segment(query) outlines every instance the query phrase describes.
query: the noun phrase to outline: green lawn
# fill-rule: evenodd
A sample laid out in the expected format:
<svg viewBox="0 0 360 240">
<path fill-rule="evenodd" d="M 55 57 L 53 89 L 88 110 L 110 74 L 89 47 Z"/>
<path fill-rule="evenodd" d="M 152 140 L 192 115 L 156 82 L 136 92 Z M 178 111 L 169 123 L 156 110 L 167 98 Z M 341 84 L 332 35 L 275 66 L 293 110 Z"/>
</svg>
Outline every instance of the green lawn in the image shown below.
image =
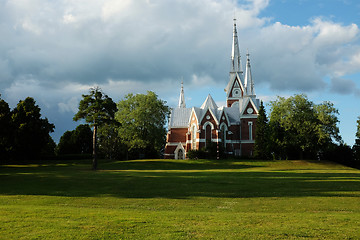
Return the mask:
<svg viewBox="0 0 360 240">
<path fill-rule="evenodd" d="M 55 164 L 8 166 L 0 166 L 0 239 L 191 239 L 360 239 L 360 171 L 335 164 L 313 161 L 264 161 L 150 160 L 139 160 L 120 162 L 99 162 L 100 171 L 94 172 L 90 170 L 90 162 Z"/>
</svg>

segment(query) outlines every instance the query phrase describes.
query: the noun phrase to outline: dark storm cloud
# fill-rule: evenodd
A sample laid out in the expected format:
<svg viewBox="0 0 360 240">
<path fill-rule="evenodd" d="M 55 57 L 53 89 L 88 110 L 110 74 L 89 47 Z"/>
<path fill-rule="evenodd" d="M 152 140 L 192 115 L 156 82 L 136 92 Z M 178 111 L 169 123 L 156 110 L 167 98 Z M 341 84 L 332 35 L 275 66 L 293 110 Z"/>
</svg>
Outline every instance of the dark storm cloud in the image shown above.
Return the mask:
<svg viewBox="0 0 360 240">
<path fill-rule="evenodd" d="M 352 80 L 348 79 L 336 78 L 332 78 L 331 81 L 331 92 L 332 92 L 344 95 L 350 95 L 354 94 L 357 96 L 359 96 L 360 89 L 357 88 L 356 83 Z"/>
</svg>

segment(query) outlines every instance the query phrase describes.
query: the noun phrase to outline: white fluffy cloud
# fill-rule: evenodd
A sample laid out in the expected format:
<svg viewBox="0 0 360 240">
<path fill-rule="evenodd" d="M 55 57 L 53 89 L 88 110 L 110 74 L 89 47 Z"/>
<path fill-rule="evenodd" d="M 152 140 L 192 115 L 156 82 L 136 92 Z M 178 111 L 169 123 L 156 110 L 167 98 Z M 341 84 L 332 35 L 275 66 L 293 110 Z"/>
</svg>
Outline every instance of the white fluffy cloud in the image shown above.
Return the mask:
<svg viewBox="0 0 360 240">
<path fill-rule="evenodd" d="M 359 27 L 355 24 L 345 25 L 316 17 L 305 26 L 289 26 L 265 17 L 260 17 L 262 11 L 268 7 L 270 0 L 246 0 L 242 1 L 224 0 L 171 1 L 165 0 L 70 0 L 5 0 L 0 2 L 0 35 L 5 37 L 0 38 L 0 85 L 1 93 L 9 101 L 15 102 L 27 96 L 33 96 L 38 102 L 42 102 L 60 113 L 73 113 L 75 103 L 91 86 L 100 85 L 112 98 L 119 99 L 129 92 L 144 92 L 151 89 L 172 102 L 177 102 L 173 95 L 178 93 L 179 80 L 183 78 L 188 87 L 213 86 L 223 87 L 227 83 L 232 34 L 232 17 L 236 15 L 242 55 L 244 60 L 246 48 L 250 51 L 254 77 L 257 86 L 267 86 L 277 90 L 320 91 L 324 89 L 335 91 L 334 87 L 347 75 L 360 72 L 360 56 Z M 330 84 L 325 81 L 326 76 L 335 79 Z"/>
<path fill-rule="evenodd" d="M 228 64 L 232 28 L 231 19 L 235 11 L 238 21 L 241 51 L 245 53 L 245 48 L 249 48 L 252 55 L 254 69 L 259 83 L 265 82 L 275 89 L 293 89 L 312 90 L 323 88 L 326 83 L 322 80 L 325 75 L 340 77 L 347 74 L 359 71 L 360 54 L 359 29 L 356 23 L 346 26 L 317 18 L 305 26 L 290 26 L 277 22 L 272 24 L 269 19 L 257 17 L 268 6 L 269 0 L 245 1 L 236 7 L 232 0 L 169 1 L 165 0 L 83 1 L 60 1 L 18 0 L 2 2 L 1 21 L 7 23 L 0 26 L 1 35 L 6 35 L 8 39 L 0 41 L 0 66 L 2 77 L 0 84 L 2 88 L 8 88 L 13 81 L 29 75 L 43 82 L 66 81 L 88 84 L 90 82 L 103 83 L 111 79 L 129 79 L 139 81 L 161 81 L 165 79 L 177 79 L 182 75 L 187 82 L 194 75 L 206 75 L 210 78 L 217 80 L 224 78 Z"/>
<path fill-rule="evenodd" d="M 359 29 L 357 25 L 353 24 L 348 26 L 344 26 L 317 18 L 308 25 L 304 26 L 290 26 L 282 24 L 278 22 L 264 26 L 256 30 L 252 29 L 244 29 L 250 39 L 249 44 L 251 49 L 254 49 L 254 61 L 255 70 L 258 76 L 257 81 L 269 84 L 271 88 L 279 90 L 287 90 L 310 91 L 322 89 L 326 88 L 326 83 L 323 78 L 327 76 L 334 77 L 339 77 L 356 72 L 360 72 L 360 64 L 358 66 L 360 45 L 359 38 Z M 244 43 L 248 40 L 244 38 Z"/>
</svg>

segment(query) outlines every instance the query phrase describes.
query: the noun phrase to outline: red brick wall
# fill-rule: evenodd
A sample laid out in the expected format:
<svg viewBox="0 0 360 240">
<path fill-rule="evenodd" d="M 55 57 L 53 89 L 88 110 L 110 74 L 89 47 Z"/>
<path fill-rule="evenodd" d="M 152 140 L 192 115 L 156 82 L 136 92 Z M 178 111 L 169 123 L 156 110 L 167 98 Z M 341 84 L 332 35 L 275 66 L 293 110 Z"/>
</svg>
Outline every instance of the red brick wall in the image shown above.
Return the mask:
<svg viewBox="0 0 360 240">
<path fill-rule="evenodd" d="M 227 139 L 236 140 L 240 140 L 240 129 L 238 125 L 233 125 L 231 126 L 227 129 L 233 133 L 234 134 L 230 135 L 228 133 L 228 135 Z"/>
<path fill-rule="evenodd" d="M 251 122 L 253 123 L 252 132 L 252 140 L 256 139 L 255 138 L 256 124 L 256 118 L 251 118 L 253 119 L 243 119 L 241 123 L 241 140 L 249 140 L 249 124 L 247 123 Z"/>
<path fill-rule="evenodd" d="M 174 159 L 174 155 L 167 155 L 170 154 L 174 154 L 174 150 L 175 151 L 177 146 L 168 146 L 168 144 L 165 148 L 164 154 L 165 152 L 164 157 L 166 159 Z"/>
<path fill-rule="evenodd" d="M 250 143 L 246 144 L 242 144 L 242 155 L 245 156 L 253 156 L 254 143 L 253 145 L 253 143 Z"/>
<path fill-rule="evenodd" d="M 237 100 L 229 100 L 228 98 L 227 103 L 227 107 L 231 107 L 231 106 L 233 103 L 239 101 Z"/>
<path fill-rule="evenodd" d="M 185 143 L 186 141 L 186 134 L 188 131 L 188 129 L 186 128 L 173 128 L 168 136 L 168 142 L 176 143 L 181 142 Z"/>
<path fill-rule="evenodd" d="M 171 129 L 167 136 L 167 143 L 178 143 L 180 142 L 185 143 L 186 141 L 186 134 L 188 131 L 188 129 L 186 128 L 175 128 Z M 175 149 L 176 151 L 177 145 L 171 145 L 173 146 L 166 145 L 165 148 L 165 152 L 164 150 L 165 155 L 164 157 L 168 159 L 170 158 L 172 159 L 175 157 L 172 155 L 166 155 L 169 154 L 174 154 Z"/>
</svg>

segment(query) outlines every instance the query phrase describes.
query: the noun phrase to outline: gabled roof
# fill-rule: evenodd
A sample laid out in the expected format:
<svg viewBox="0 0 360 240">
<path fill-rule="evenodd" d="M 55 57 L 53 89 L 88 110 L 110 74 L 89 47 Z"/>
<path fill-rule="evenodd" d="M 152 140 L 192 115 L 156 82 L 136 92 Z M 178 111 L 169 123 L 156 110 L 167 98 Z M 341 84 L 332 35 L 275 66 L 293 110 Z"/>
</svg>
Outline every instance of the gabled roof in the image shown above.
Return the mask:
<svg viewBox="0 0 360 240">
<path fill-rule="evenodd" d="M 242 115 L 244 114 L 247 107 L 249 103 L 251 104 L 257 114 L 259 111 L 259 101 L 258 99 L 254 99 L 250 97 L 245 97 L 241 103 L 240 104 L 240 114 Z"/>
<path fill-rule="evenodd" d="M 172 109 L 170 118 L 169 123 L 169 128 L 174 127 L 186 127 L 187 129 L 189 119 L 191 112 L 191 108 L 175 108 L 173 109 Z"/>
<path fill-rule="evenodd" d="M 219 124 L 220 117 L 219 114 L 221 111 L 216 108 L 210 109 L 212 108 L 204 108 L 206 109 L 202 109 L 202 114 L 200 119 L 199 117 L 199 124 L 203 120 L 208 110 L 213 117 L 217 125 L 218 124 Z"/>
<path fill-rule="evenodd" d="M 237 107 L 231 107 L 227 108 L 224 108 L 224 111 L 227 116 L 230 123 L 231 124 L 235 124 L 239 123 L 240 119 L 240 115 L 239 108 Z"/>
<path fill-rule="evenodd" d="M 238 79 L 238 82 L 242 91 L 245 92 L 245 89 L 243 85 L 242 79 L 242 75 L 237 73 L 231 73 L 230 75 L 230 79 L 225 89 L 224 89 L 227 95 L 228 98 L 230 94 L 230 93 L 236 79 Z"/>
<path fill-rule="evenodd" d="M 225 121 L 229 126 L 231 123 L 231 122 L 229 118 L 227 113 L 225 111 L 224 107 L 222 107 L 218 109 L 219 113 L 219 122 L 221 122 L 222 115 L 226 116 L 225 117 Z"/>
<path fill-rule="evenodd" d="M 190 116 L 191 118 L 193 111 L 194 113 L 194 114 L 197 120 L 197 125 L 199 125 L 201 120 L 202 113 L 202 109 L 195 107 L 193 107 Z M 190 124 L 191 120 L 189 117 L 189 122 Z"/>
<path fill-rule="evenodd" d="M 209 94 L 206 99 L 205 101 L 200 108 L 202 109 L 206 109 L 208 108 L 213 109 L 217 109 L 218 107 L 213 99 L 210 94 Z"/>
</svg>

